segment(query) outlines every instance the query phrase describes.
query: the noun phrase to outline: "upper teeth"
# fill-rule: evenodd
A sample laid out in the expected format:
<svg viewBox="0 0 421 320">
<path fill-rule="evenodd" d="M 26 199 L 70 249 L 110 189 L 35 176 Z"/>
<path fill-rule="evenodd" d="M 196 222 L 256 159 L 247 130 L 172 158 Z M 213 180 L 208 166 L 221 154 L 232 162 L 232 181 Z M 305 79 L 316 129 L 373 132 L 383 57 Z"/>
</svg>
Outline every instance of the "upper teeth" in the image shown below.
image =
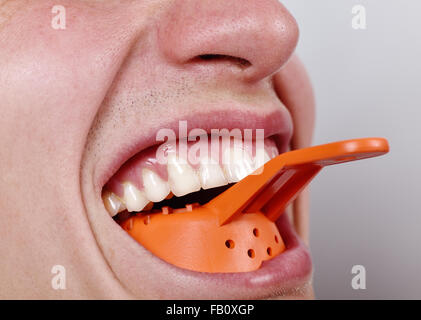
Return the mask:
<svg viewBox="0 0 421 320">
<path fill-rule="evenodd" d="M 164 200 L 167 196 L 169 194 L 170 190 L 168 183 L 160 178 L 159 175 L 148 169 L 143 169 L 142 175 L 146 196 L 150 201 L 154 202 L 158 202 Z"/>
<path fill-rule="evenodd" d="M 225 150 L 223 154 L 223 161 L 224 171 L 229 183 L 230 182 L 238 182 L 249 174 L 253 172 L 255 168 L 252 160 L 250 156 L 241 148 L 237 147 L 233 147 Z"/>
<path fill-rule="evenodd" d="M 104 204 L 105 207 L 110 214 L 112 216 L 113 216 L 122 211 L 126 209 L 125 205 L 124 204 L 116 195 L 111 192 L 104 192 L 103 196 L 102 196 Z"/>
<path fill-rule="evenodd" d="M 199 172 L 198 172 L 202 188 L 204 189 L 208 189 L 221 186 L 228 184 L 228 181 L 224 174 L 222 169 L 216 160 L 209 158 L 205 158 L 200 160 Z"/>
<path fill-rule="evenodd" d="M 172 154 L 168 156 L 168 162 L 167 167 L 170 187 L 175 196 L 182 196 L 192 192 L 199 191 L 201 187 L 200 181 L 198 176 L 194 169 L 184 160 L 179 158 Z"/>
<path fill-rule="evenodd" d="M 222 163 L 221 165 L 215 160 L 207 156 L 200 160 L 200 164 L 197 170 L 190 165 L 186 160 L 180 159 L 174 154 L 169 154 L 167 160 L 167 165 L 168 181 L 164 181 L 158 174 L 148 168 L 143 168 L 141 172 L 144 186 L 142 190 L 138 189 L 133 182 L 125 182 L 123 186 L 124 194 L 122 199 L 113 193 L 108 191 L 104 192 L 103 197 L 104 205 L 112 217 L 127 208 L 129 212 L 142 210 L 152 202 L 158 202 L 164 200 L 171 192 L 176 196 L 182 196 L 202 189 L 207 189 L 225 185 L 232 182 L 237 182 L 254 171 L 272 158 L 277 155 L 277 151 L 271 150 L 271 156 L 264 149 L 260 150 L 256 150 L 256 156 L 252 159 L 251 155 L 241 147 L 233 146 L 225 150 L 222 155 Z"/>
<path fill-rule="evenodd" d="M 149 202 L 148 198 L 146 196 L 145 192 L 141 191 L 135 187 L 132 183 L 128 182 L 127 181 L 124 185 L 124 199 L 127 209 L 129 212 L 136 211 L 141 211 Z"/>
</svg>

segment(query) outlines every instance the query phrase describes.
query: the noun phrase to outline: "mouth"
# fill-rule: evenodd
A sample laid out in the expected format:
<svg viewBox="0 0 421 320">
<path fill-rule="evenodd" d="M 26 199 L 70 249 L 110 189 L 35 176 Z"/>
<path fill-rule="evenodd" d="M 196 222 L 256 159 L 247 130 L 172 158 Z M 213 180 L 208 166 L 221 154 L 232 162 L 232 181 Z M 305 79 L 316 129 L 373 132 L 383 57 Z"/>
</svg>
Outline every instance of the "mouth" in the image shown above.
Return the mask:
<svg viewBox="0 0 421 320">
<path fill-rule="evenodd" d="M 250 119 L 250 114 L 241 111 L 236 117 L 212 114 L 196 114 L 193 121 L 187 123 L 203 129 L 199 139 L 187 142 L 185 149 L 188 158 L 180 155 L 182 141 L 188 140 L 186 136 L 177 129 L 173 138 L 161 143 L 153 143 L 153 137 L 143 138 L 143 146 L 128 150 L 115 161 L 102 177 L 101 196 L 103 207 L 114 224 L 114 228 L 134 250 L 141 252 L 148 251 L 120 227 L 133 216 L 146 216 L 185 207 L 192 203 L 206 204 L 230 187 L 276 156 L 287 151 L 292 133 L 291 119 L 281 112 L 274 112 L 266 116 L 252 115 L 253 122 L 237 119 Z M 186 277 L 192 282 L 219 290 L 229 284 L 230 288 L 227 298 L 262 298 L 287 295 L 303 296 L 311 278 L 312 265 L 308 250 L 296 234 L 286 214 L 283 214 L 275 223 L 285 245 L 285 251 L 275 257 L 263 262 L 258 270 L 246 272 L 216 273 L 199 272 L 188 270 L 170 264 L 149 252 L 154 264 L 158 265 L 178 277 Z M 228 143 L 223 143 L 214 148 L 212 142 L 212 129 L 224 129 L 231 130 L 235 127 L 241 131 L 242 137 L 228 138 Z M 246 138 L 245 129 L 264 129 L 264 141 L 259 144 L 256 140 L 256 135 L 250 139 Z M 134 266 L 138 264 L 133 255 L 126 259 Z M 179 124 L 175 122 L 167 128 L 179 129 Z M 142 143 L 138 142 L 133 145 L 139 147 Z M 218 119 L 213 123 L 208 119 Z M 209 298 L 209 293 L 203 297 Z"/>
<path fill-rule="evenodd" d="M 258 147 L 255 140 L 246 141 L 241 139 L 227 137 L 225 143 L 220 143 L 220 137 L 212 138 L 205 135 L 200 137 L 201 141 L 186 143 L 185 156 L 180 156 L 181 146 L 180 141 L 172 141 L 156 146 L 141 151 L 124 164 L 103 188 L 102 197 L 105 207 L 112 217 L 116 219 L 121 218 L 123 210 L 129 213 L 149 213 L 167 206 L 173 209 L 185 207 L 189 203 L 205 204 L 233 184 L 239 181 L 259 168 L 265 163 L 280 154 L 272 137 L 266 138 Z"/>
</svg>

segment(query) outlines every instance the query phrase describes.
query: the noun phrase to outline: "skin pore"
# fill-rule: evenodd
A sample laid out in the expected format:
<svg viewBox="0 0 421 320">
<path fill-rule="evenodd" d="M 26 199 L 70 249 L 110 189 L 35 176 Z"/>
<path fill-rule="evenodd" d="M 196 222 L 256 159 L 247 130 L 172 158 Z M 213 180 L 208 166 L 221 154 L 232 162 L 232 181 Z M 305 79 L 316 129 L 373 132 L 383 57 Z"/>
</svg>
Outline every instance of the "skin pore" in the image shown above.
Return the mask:
<svg viewBox="0 0 421 320">
<path fill-rule="evenodd" d="M 298 40 L 298 30 L 295 20 L 277 0 L 232 1 L 229 6 L 225 0 L 64 0 L 59 3 L 66 8 L 66 30 L 56 30 L 51 27 L 53 1 L 0 0 L 0 184 L 1 243 L 0 248 L 0 298 L 72 298 L 81 299 L 104 298 L 220 298 L 275 297 L 279 294 L 302 298 L 313 297 L 309 279 L 286 292 L 276 288 L 270 292 L 256 293 L 224 288 L 217 284 L 198 290 L 199 282 L 187 274 L 173 276 L 164 265 L 157 267 L 155 257 L 142 248 L 119 245 L 121 235 L 114 230 L 116 226 L 102 206 L 100 176 L 121 151 L 129 150 L 137 140 L 174 119 L 187 118 L 199 112 L 230 112 L 234 115 L 242 105 L 251 113 L 267 115 L 278 109 L 291 115 L 294 127 L 291 149 L 302 148 L 310 145 L 314 123 L 314 101 L 311 87 L 304 68 L 293 52 Z M 303 192 L 291 210 L 291 219 L 300 238 L 308 244 L 308 195 Z M 66 290 L 55 290 L 51 288 L 52 268 L 57 264 L 66 268 Z M 203 54 L 221 55 L 228 58 L 207 61 L 196 59 Z M 133 265 L 126 264 L 135 250 L 138 257 Z M 232 57 L 249 61 L 248 67 L 241 66 Z"/>
</svg>

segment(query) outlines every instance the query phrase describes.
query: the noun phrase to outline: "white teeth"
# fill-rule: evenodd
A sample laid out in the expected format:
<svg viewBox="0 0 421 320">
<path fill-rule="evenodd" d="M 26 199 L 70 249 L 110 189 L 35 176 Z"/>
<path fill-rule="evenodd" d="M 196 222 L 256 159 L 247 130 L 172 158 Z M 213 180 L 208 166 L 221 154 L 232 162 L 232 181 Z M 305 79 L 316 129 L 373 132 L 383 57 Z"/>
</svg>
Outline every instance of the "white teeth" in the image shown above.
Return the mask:
<svg viewBox="0 0 421 320">
<path fill-rule="evenodd" d="M 148 169 L 143 169 L 142 173 L 144 188 L 144 190 L 148 199 L 153 202 L 159 202 L 166 198 L 170 191 L 168 183 L 160 178 L 157 174 L 152 171 Z"/>
<path fill-rule="evenodd" d="M 228 182 L 237 182 L 239 181 L 254 171 L 253 161 L 248 154 L 243 148 L 237 147 L 228 148 L 224 151 L 223 156 L 223 164 L 226 178 L 228 179 Z"/>
<path fill-rule="evenodd" d="M 198 176 L 192 167 L 185 160 L 179 159 L 173 154 L 171 154 L 168 157 L 167 171 L 168 169 L 169 182 L 170 188 L 174 195 L 179 197 L 200 190 L 201 186 L 200 181 Z"/>
<path fill-rule="evenodd" d="M 221 186 L 228 184 L 228 182 L 224 175 L 223 171 L 216 160 L 209 158 L 208 159 L 204 159 L 200 161 L 199 176 L 202 188 L 204 189 L 208 189 Z"/>
<path fill-rule="evenodd" d="M 256 150 L 256 155 L 254 159 L 254 166 L 255 170 L 256 170 L 262 166 L 271 159 L 271 158 L 267 152 L 264 148 L 262 148 Z"/>
<path fill-rule="evenodd" d="M 110 192 L 104 192 L 103 196 L 102 197 L 104 205 L 108 212 L 110 213 L 111 217 L 115 216 L 116 214 L 126 209 L 125 205 L 123 203 L 114 193 Z"/>
<path fill-rule="evenodd" d="M 148 198 L 146 197 L 145 193 L 137 189 L 134 185 L 129 182 L 125 182 L 127 183 L 124 183 L 124 199 L 127 209 L 129 212 L 136 211 L 141 211 L 149 202 Z"/>
<path fill-rule="evenodd" d="M 123 183 L 124 195 L 122 199 L 112 192 L 107 190 L 103 193 L 102 197 L 106 210 L 113 216 L 126 209 L 130 212 L 139 212 L 143 210 L 151 210 L 154 203 L 159 202 L 165 199 L 170 199 L 173 195 L 180 197 L 190 193 L 198 191 L 202 188 L 206 190 L 239 181 L 252 173 L 259 174 L 258 170 L 267 162 L 278 155 L 278 149 L 272 146 L 268 147 L 256 146 L 256 155 L 252 158 L 247 149 L 240 143 L 240 145 L 234 143 L 234 145 L 223 150 L 222 159 L 222 164 L 211 157 L 205 157 L 201 159 L 199 169 L 195 170 L 186 160 L 178 158 L 176 154 L 172 152 L 168 155 L 167 160 L 168 182 L 163 180 L 158 174 L 147 168 L 142 168 L 142 174 L 144 189 L 142 190 L 137 189 L 133 183 L 127 182 Z"/>
<path fill-rule="evenodd" d="M 273 158 L 274 158 L 279 155 L 278 149 L 275 147 L 273 146 L 269 149 L 271 150 L 271 154 L 270 157 Z"/>
</svg>

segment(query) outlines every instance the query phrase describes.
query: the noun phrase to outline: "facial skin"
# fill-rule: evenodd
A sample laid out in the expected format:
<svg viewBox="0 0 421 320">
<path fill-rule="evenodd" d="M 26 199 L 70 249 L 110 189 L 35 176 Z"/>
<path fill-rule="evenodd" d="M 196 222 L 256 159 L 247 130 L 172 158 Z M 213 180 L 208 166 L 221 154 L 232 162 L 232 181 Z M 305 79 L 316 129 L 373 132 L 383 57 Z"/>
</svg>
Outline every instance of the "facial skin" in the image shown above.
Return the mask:
<svg viewBox="0 0 421 320">
<path fill-rule="evenodd" d="M 59 1 L 66 9 L 66 30 L 56 30 L 51 27 L 52 8 L 57 2 L 47 0 L 33 1 L 0 1 L 0 212 L 2 220 L 0 250 L 0 298 L 70 298 L 83 299 L 144 298 L 248 298 L 275 297 L 281 290 L 246 292 L 237 288 L 225 288 L 217 283 L 204 287 L 189 273 L 173 274 L 170 266 L 160 261 L 125 235 L 104 209 L 101 199 L 101 189 L 119 157 L 139 152 L 133 146 L 141 139 L 174 120 L 190 118 L 199 112 L 235 114 L 239 108 L 245 108 L 253 124 L 253 114 L 268 115 L 280 108 L 291 115 L 294 127 L 290 147 L 294 149 L 310 146 L 314 119 L 314 100 L 308 78 L 299 60 L 293 54 L 298 38 L 298 26 L 290 14 L 277 0 L 123 0 L 119 1 L 79 0 Z M 306 194 L 302 194 L 293 207 L 293 224 L 301 239 L 308 243 L 308 202 Z M 53 290 L 51 286 L 51 267 L 59 264 L 66 268 L 66 290 Z M 296 285 L 290 297 L 308 298 L 313 295 L 308 275 L 305 282 Z M 198 55 L 222 55 L 221 59 L 201 60 Z"/>
</svg>

